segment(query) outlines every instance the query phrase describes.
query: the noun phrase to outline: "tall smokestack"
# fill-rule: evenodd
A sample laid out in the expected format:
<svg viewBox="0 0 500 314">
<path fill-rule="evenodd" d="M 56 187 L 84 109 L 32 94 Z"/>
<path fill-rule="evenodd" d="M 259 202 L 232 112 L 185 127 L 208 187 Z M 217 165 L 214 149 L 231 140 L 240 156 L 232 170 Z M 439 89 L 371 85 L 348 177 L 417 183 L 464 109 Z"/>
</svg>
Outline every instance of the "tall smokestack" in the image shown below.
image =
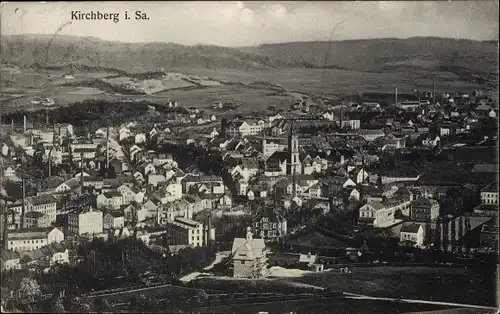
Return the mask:
<svg viewBox="0 0 500 314">
<path fill-rule="evenodd" d="M 48 176 L 51 177 L 51 157 L 53 148 L 51 148 L 48 155 Z"/>
<path fill-rule="evenodd" d="M 110 168 L 109 167 L 109 136 L 110 130 L 109 126 L 107 126 L 106 141 L 106 169 Z"/>
<path fill-rule="evenodd" d="M 84 189 L 84 182 L 83 165 L 83 152 L 80 153 L 81 161 L 81 165 L 80 182 L 80 194 L 83 195 Z"/>
<path fill-rule="evenodd" d="M 14 133 L 14 121 L 12 118 L 11 123 L 11 133 Z"/>
<path fill-rule="evenodd" d="M 1 201 L 0 202 L 0 211 L 3 215 L 3 221 L 1 222 L 3 225 L 2 235 L 3 241 L 3 249 L 8 250 L 8 219 L 7 206 L 7 202 L 5 199 L 5 202 Z M 3 160 L 4 159 L 0 160 L 0 187 L 3 188 Z"/>
<path fill-rule="evenodd" d="M 395 90 L 395 104 L 397 107 L 398 101 L 398 88 L 396 85 Z"/>
<path fill-rule="evenodd" d="M 435 79 L 433 79 L 433 88 L 432 93 L 433 105 L 437 102 L 435 101 L 436 99 L 435 94 L 436 96 L 436 90 Z"/>
<path fill-rule="evenodd" d="M 25 180 L 23 177 L 22 182 L 22 207 L 20 223 L 20 229 L 22 229 L 24 228 L 25 210 L 25 203 L 26 199 L 25 190 Z"/>
<path fill-rule="evenodd" d="M 340 110 L 340 128 L 342 128 L 343 116 L 343 105 L 341 105 Z"/>
<path fill-rule="evenodd" d="M 206 239 L 205 237 L 206 244 L 207 246 L 210 242 L 211 232 L 211 214 L 209 211 L 208 215 L 206 231 Z"/>
<path fill-rule="evenodd" d="M 24 115 L 23 118 L 23 133 L 26 133 L 27 129 L 27 122 L 26 115 Z"/>
</svg>

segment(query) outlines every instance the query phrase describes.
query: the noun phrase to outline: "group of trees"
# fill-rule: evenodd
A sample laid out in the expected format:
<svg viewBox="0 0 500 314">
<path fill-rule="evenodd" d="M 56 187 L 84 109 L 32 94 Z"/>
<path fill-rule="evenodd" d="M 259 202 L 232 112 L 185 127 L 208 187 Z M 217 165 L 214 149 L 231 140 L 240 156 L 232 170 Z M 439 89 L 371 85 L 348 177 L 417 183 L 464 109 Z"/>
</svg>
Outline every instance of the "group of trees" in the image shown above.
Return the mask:
<svg viewBox="0 0 500 314">
<path fill-rule="evenodd" d="M 148 112 L 148 106 L 158 106 L 155 104 L 144 101 L 138 102 L 131 101 L 127 102 L 116 102 L 99 99 L 94 100 L 86 100 L 74 104 L 70 106 L 59 107 L 51 110 L 42 109 L 34 111 L 19 111 L 2 114 L 1 120 L 8 124 L 12 121 L 17 124 L 23 124 L 23 116 L 27 116 L 27 120 L 35 124 L 40 124 L 45 123 L 48 115 L 49 123 L 70 123 L 76 127 L 82 127 L 86 129 L 95 129 L 100 126 L 109 124 L 109 121 L 113 121 L 113 124 L 120 124 L 135 119 L 139 116 Z"/>
</svg>

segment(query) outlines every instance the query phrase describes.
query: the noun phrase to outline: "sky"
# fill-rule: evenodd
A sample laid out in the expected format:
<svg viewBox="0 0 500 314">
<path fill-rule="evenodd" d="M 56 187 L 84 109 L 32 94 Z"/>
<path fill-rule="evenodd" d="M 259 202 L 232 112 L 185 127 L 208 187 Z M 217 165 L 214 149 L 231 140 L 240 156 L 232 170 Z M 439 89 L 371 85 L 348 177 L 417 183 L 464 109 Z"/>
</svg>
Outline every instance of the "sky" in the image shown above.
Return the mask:
<svg viewBox="0 0 500 314">
<path fill-rule="evenodd" d="M 499 40 L 499 8 L 497 0 L 479 1 L 356 1 L 337 2 L 305 1 L 250 1 L 196 2 L 192 1 L 138 2 L 8 3 L 1 3 L 1 34 L 59 34 L 96 37 L 107 40 L 130 42 L 172 42 L 186 45 L 203 44 L 226 46 L 247 46 L 271 43 L 297 41 L 364 39 L 375 38 L 406 38 L 416 36 L 432 36 L 482 40 Z M 71 11 L 111 13 L 119 13 L 119 21 L 115 23 L 111 20 L 71 20 Z M 149 19 L 134 20 L 134 14 L 137 10 L 146 13 Z M 124 18 L 125 10 L 129 13 L 130 21 Z"/>
</svg>

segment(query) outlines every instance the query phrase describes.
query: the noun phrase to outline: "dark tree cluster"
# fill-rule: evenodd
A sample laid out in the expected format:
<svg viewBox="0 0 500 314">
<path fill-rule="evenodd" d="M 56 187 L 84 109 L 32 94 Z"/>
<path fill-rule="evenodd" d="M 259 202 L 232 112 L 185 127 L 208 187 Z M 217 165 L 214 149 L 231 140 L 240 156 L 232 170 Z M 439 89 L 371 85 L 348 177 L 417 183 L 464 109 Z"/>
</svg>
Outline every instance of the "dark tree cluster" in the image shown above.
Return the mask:
<svg viewBox="0 0 500 314">
<path fill-rule="evenodd" d="M 76 127 L 92 127 L 93 122 L 100 126 L 109 124 L 111 120 L 115 126 L 135 118 L 148 112 L 148 106 L 159 106 L 145 101 L 139 102 L 115 102 L 98 99 L 100 100 L 87 100 L 76 103 L 70 106 L 61 107 L 51 110 L 42 109 L 34 111 L 19 111 L 2 114 L 1 120 L 9 124 L 12 120 L 16 124 L 23 124 L 23 116 L 26 116 L 28 120 L 35 124 L 45 123 L 47 115 L 50 123 L 69 123 Z"/>
</svg>

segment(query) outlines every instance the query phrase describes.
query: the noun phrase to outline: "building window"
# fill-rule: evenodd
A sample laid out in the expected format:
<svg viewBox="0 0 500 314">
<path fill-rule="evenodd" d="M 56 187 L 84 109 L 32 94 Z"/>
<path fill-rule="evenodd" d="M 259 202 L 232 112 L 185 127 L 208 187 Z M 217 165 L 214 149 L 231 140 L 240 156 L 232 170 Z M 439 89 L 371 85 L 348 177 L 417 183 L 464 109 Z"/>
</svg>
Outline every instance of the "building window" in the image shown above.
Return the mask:
<svg viewBox="0 0 500 314">
<path fill-rule="evenodd" d="M 242 265 L 245 265 L 245 261 L 243 259 L 241 262 Z"/>
</svg>

